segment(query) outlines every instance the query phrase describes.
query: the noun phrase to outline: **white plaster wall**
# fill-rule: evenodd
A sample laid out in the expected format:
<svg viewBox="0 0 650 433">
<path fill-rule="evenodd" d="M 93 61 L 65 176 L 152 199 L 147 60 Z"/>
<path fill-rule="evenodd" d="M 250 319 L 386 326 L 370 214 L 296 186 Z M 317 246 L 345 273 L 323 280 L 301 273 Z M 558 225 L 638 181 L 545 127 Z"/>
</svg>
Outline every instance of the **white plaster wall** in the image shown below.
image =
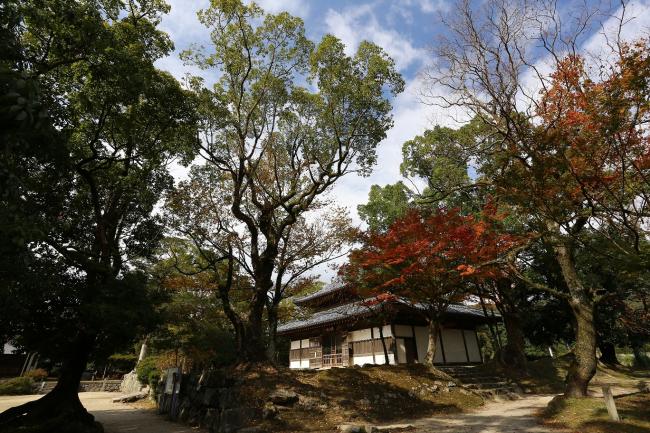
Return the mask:
<svg viewBox="0 0 650 433">
<path fill-rule="evenodd" d="M 361 366 L 365 364 L 385 364 L 385 357 L 383 353 L 376 353 L 374 359 L 372 355 L 353 356 L 353 361 L 354 365 L 358 365 Z M 395 364 L 394 354 L 388 354 L 389 364 Z"/>
<path fill-rule="evenodd" d="M 379 339 L 380 337 L 379 327 L 375 327 L 371 329 L 369 328 L 351 331 L 348 334 L 347 342 L 361 341 L 368 340 L 373 338 L 373 333 L 375 339 Z M 384 325 L 382 328 L 384 338 L 388 338 L 392 336 L 391 327 L 390 325 Z"/>
<path fill-rule="evenodd" d="M 470 362 L 480 362 L 482 361 L 479 347 L 478 346 L 475 330 L 464 330 L 465 338 Z"/>
<path fill-rule="evenodd" d="M 307 359 L 301 359 L 300 364 L 300 368 L 309 368 L 309 360 Z"/>
<path fill-rule="evenodd" d="M 301 361 L 299 360 L 292 360 L 294 361 L 290 361 L 290 368 L 292 369 L 296 369 L 301 368 Z"/>
<path fill-rule="evenodd" d="M 391 325 L 384 325 L 382 328 L 384 338 L 391 337 L 392 335 Z M 374 338 L 380 338 L 380 334 L 379 329 L 380 328 L 376 327 L 374 329 Z"/>
<path fill-rule="evenodd" d="M 302 342 L 302 348 L 308 348 L 309 346 L 309 339 L 303 339 Z"/>
<path fill-rule="evenodd" d="M 294 340 L 290 342 L 292 343 L 291 344 L 290 349 L 292 350 L 296 349 L 300 349 L 300 340 Z"/>
<path fill-rule="evenodd" d="M 442 332 L 446 363 L 453 363 L 468 362 L 463 341 L 462 329 L 443 329 Z"/>
<path fill-rule="evenodd" d="M 409 325 L 395 325 L 395 331 L 396 337 L 413 337 L 413 327 Z"/>
</svg>

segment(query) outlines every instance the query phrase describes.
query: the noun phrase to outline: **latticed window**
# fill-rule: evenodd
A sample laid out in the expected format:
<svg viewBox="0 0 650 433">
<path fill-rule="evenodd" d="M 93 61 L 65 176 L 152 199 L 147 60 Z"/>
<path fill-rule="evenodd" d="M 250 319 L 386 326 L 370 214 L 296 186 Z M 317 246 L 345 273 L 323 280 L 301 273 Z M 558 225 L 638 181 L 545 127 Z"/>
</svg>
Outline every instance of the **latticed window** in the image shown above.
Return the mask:
<svg viewBox="0 0 650 433">
<path fill-rule="evenodd" d="M 352 348 L 354 355 L 364 355 L 376 353 L 383 353 L 384 349 L 381 339 L 368 339 L 370 340 L 357 341 L 352 343 Z M 386 346 L 388 352 L 392 353 L 392 345 L 393 341 L 392 337 L 387 337 L 383 339 Z"/>
</svg>

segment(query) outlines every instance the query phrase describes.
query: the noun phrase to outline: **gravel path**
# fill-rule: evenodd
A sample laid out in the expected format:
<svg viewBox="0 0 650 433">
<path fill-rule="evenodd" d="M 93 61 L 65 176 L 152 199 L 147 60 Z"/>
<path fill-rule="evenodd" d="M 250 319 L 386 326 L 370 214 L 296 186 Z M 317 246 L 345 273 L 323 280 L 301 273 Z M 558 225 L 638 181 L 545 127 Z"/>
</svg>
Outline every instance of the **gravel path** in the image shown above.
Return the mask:
<svg viewBox="0 0 650 433">
<path fill-rule="evenodd" d="M 550 433 L 550 429 L 539 424 L 535 414 L 541 408 L 545 407 L 554 395 L 533 395 L 514 400 L 496 401 L 488 403 L 476 412 L 459 414 L 451 414 L 445 417 L 440 416 L 429 418 L 419 419 L 408 423 L 415 427 L 418 433 L 428 433 L 432 432 L 439 433 Z"/>
<path fill-rule="evenodd" d="M 88 411 L 94 415 L 97 421 L 102 423 L 106 433 L 199 433 L 203 431 L 180 424 L 166 421 L 164 417 L 156 414 L 154 410 L 138 408 L 131 405 L 110 402 L 112 398 L 121 395 L 120 393 L 100 392 L 85 392 L 79 394 L 81 401 Z M 38 399 L 41 395 L 32 395 L 28 396 L 0 396 L 0 412 L 28 401 Z"/>
</svg>

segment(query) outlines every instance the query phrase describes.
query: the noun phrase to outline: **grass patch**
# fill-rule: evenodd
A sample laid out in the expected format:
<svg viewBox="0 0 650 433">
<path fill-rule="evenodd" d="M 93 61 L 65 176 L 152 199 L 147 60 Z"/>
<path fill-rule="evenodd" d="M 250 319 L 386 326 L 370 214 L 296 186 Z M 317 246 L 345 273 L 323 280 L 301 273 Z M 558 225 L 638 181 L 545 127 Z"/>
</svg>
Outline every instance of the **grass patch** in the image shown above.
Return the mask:
<svg viewBox="0 0 650 433">
<path fill-rule="evenodd" d="M 0 395 L 25 395 L 32 394 L 33 390 L 34 382 L 32 378 L 28 377 L 17 377 L 0 382 Z"/>
<path fill-rule="evenodd" d="M 577 433 L 650 433 L 650 393 L 637 393 L 615 398 L 617 409 L 622 422 L 615 422 L 610 420 L 603 398 L 594 398 L 570 399 L 558 397 L 552 400 L 542 414 L 545 424 L 555 428 L 567 430 Z"/>
</svg>

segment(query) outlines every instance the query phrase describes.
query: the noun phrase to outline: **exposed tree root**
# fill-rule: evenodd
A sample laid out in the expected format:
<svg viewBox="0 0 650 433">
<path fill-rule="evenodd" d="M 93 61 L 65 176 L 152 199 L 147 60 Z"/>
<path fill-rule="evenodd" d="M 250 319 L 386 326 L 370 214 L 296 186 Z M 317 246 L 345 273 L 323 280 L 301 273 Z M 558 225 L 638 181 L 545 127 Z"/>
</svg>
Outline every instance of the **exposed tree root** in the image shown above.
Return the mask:
<svg viewBox="0 0 650 433">
<path fill-rule="evenodd" d="M 11 408 L 0 414 L 0 433 L 103 433 L 103 428 L 83 406 L 76 394 L 69 396 L 51 392 L 40 399 Z"/>
</svg>

